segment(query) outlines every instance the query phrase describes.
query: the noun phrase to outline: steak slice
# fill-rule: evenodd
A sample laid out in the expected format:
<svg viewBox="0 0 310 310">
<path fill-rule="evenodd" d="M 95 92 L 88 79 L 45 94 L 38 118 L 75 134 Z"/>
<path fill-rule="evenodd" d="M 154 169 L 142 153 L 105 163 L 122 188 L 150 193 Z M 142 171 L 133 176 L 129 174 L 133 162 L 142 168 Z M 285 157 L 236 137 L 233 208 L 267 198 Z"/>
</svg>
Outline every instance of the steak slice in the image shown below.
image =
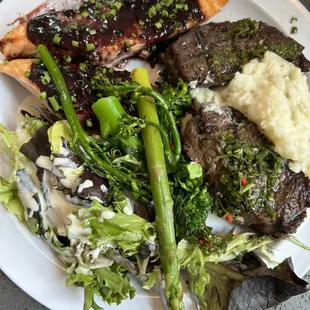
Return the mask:
<svg viewBox="0 0 310 310">
<path fill-rule="evenodd" d="M 218 86 L 227 84 L 234 76 L 236 72 L 241 70 L 242 66 L 251 60 L 258 57 L 262 57 L 267 50 L 275 53 L 287 60 L 291 61 L 304 72 L 310 71 L 310 63 L 302 54 L 304 47 L 294 40 L 284 35 L 281 31 L 262 22 L 253 21 L 249 19 L 246 19 L 235 22 L 209 23 L 205 25 L 191 30 L 180 37 L 169 46 L 164 56 L 164 61 L 172 78 L 176 80 L 180 77 L 188 83 L 197 81 L 197 84 L 202 84 L 207 87 Z"/>
<path fill-rule="evenodd" d="M 239 112 L 229 107 L 219 107 L 212 104 L 206 104 L 201 107 L 201 113 L 188 121 L 182 135 L 184 151 L 192 161 L 198 162 L 203 166 L 205 180 L 214 199 L 216 210 L 219 215 L 224 217 L 226 213 L 232 214 L 237 222 L 263 234 L 279 237 L 288 234 L 294 233 L 306 217 L 306 211 L 310 204 L 310 180 L 302 173 L 295 173 L 288 169 L 288 162 L 274 152 L 271 145 L 260 132 L 256 125 L 248 120 Z"/>
</svg>

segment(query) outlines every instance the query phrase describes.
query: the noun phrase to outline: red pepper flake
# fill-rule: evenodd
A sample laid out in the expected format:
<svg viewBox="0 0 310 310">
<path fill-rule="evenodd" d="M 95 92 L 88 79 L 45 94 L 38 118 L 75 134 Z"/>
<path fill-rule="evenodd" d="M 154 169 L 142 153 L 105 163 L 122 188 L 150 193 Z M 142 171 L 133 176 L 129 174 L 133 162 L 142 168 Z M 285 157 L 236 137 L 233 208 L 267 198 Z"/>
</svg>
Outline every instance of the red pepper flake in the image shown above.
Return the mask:
<svg viewBox="0 0 310 310">
<path fill-rule="evenodd" d="M 170 142 L 170 148 L 173 152 L 174 150 L 174 144 L 171 140 Z"/>
<path fill-rule="evenodd" d="M 247 179 L 244 175 L 241 180 L 241 184 L 243 187 L 247 185 Z"/>
<path fill-rule="evenodd" d="M 194 111 L 197 109 L 195 109 L 195 105 L 191 105 L 190 108 L 193 112 Z"/>
<path fill-rule="evenodd" d="M 201 238 L 199 242 L 200 242 L 200 246 L 203 246 L 206 242 L 207 241 L 203 238 Z"/>
<path fill-rule="evenodd" d="M 225 216 L 225 220 L 230 223 L 234 222 L 233 221 L 233 218 L 231 214 L 229 213 L 228 212 Z"/>
</svg>

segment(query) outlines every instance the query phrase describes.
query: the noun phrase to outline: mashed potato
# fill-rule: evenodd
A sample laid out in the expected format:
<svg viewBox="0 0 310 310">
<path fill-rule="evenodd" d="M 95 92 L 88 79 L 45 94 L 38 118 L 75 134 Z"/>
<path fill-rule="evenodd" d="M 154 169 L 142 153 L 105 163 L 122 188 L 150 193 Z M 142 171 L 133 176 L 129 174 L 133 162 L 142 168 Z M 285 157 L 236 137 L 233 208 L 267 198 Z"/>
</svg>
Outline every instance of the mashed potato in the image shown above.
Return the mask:
<svg viewBox="0 0 310 310">
<path fill-rule="evenodd" d="M 228 86 L 217 93 L 212 92 L 209 90 L 194 90 L 193 94 L 199 102 L 213 101 L 218 104 L 231 106 L 238 110 L 259 126 L 261 130 L 275 146 L 275 149 L 282 157 L 293 160 L 289 167 L 295 172 L 303 171 L 310 178 L 310 95 L 306 77 L 302 73 L 300 69 L 275 54 L 267 51 L 264 57 L 261 61 L 255 59 L 245 65 L 241 73 L 237 73 L 235 77 Z"/>
</svg>

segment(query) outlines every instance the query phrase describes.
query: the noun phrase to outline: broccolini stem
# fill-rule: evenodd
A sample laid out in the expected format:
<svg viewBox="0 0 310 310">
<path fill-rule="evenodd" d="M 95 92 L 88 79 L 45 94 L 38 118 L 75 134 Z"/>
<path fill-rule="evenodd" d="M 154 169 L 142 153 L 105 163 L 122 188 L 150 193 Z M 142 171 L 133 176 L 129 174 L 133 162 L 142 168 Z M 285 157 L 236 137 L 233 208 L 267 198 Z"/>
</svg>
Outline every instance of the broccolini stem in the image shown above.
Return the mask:
<svg viewBox="0 0 310 310">
<path fill-rule="evenodd" d="M 110 94 L 108 93 L 114 94 L 117 92 L 124 94 L 135 93 L 139 95 L 148 96 L 154 99 L 153 103 L 161 107 L 166 115 L 170 127 L 172 139 L 174 146 L 174 151 L 173 166 L 176 166 L 180 159 L 182 150 L 180 134 L 173 114 L 170 110 L 168 105 L 162 96 L 152 88 L 145 87 L 141 85 L 113 85 L 112 87 L 108 86 L 108 87 L 103 86 L 102 89 L 105 93 Z M 167 149 L 165 153 L 169 153 Z"/>
<path fill-rule="evenodd" d="M 74 150 L 88 165 L 92 171 L 102 177 L 105 177 L 107 173 L 121 183 L 126 184 L 138 184 L 143 188 L 147 188 L 147 186 L 144 182 L 140 182 L 133 176 L 127 173 L 122 172 L 96 154 L 91 146 L 94 144 L 94 139 L 86 134 L 75 112 L 70 94 L 67 85 L 61 72 L 53 57 L 45 45 L 38 45 L 37 51 L 54 82 L 59 93 L 60 99 L 64 113 L 74 135 L 73 141 L 74 141 L 72 146 Z M 99 149 L 97 145 L 96 149 Z"/>
<path fill-rule="evenodd" d="M 109 96 L 111 97 L 102 98 L 92 105 L 92 109 L 96 115 L 100 123 L 101 137 L 104 138 L 109 135 L 116 135 L 118 132 L 119 124 L 121 119 L 126 113 L 119 101 L 113 96 Z"/>
<path fill-rule="evenodd" d="M 142 131 L 142 136 L 144 143 L 150 179 L 151 186 L 156 213 L 156 222 L 157 232 L 160 244 L 160 253 L 161 263 L 165 279 L 165 294 L 166 300 L 170 309 L 177 310 L 185 308 L 182 301 L 183 293 L 182 286 L 179 277 L 179 266 L 176 255 L 176 243 L 173 217 L 173 201 L 171 195 L 167 172 L 162 139 L 161 134 L 156 127 L 148 125 Z M 137 105 L 139 116 L 149 122 L 159 125 L 157 110 L 155 105 L 150 102 L 146 97 L 139 97 Z M 132 80 L 142 85 L 144 89 L 151 88 L 147 71 L 140 68 L 132 71 Z"/>
</svg>

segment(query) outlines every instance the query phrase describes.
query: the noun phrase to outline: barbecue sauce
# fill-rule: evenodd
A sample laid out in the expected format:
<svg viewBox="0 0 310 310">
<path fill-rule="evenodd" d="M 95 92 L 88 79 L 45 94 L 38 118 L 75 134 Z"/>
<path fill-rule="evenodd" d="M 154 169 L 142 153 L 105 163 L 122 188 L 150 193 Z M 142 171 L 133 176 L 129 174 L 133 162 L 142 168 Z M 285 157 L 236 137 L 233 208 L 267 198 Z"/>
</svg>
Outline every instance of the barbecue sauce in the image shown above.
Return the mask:
<svg viewBox="0 0 310 310">
<path fill-rule="evenodd" d="M 59 67 L 64 77 L 72 98 L 73 104 L 77 114 L 82 124 L 87 127 L 87 120 L 96 125 L 98 122 L 91 108 L 92 104 L 97 101 L 96 95 L 91 86 L 91 81 L 94 76 L 105 71 L 105 76 L 111 80 L 115 79 L 126 80 L 130 78 L 129 72 L 125 71 L 114 71 L 112 68 L 108 69 L 100 67 L 97 67 L 88 63 L 77 64 L 61 62 L 58 62 Z M 48 83 L 43 83 L 43 78 L 47 71 L 43 63 L 34 62 L 32 66 L 29 78 L 40 90 L 42 92 L 46 92 L 46 99 L 53 98 L 60 104 L 59 94 L 57 89 L 52 80 Z"/>
<path fill-rule="evenodd" d="M 204 16 L 196 0 L 148 0 L 94 1 L 86 1 L 75 10 L 70 9 L 60 12 L 52 12 L 35 17 L 28 22 L 27 34 L 29 39 L 35 44 L 46 44 L 54 56 L 58 57 L 69 56 L 76 62 L 87 60 L 94 60 L 100 62 L 108 61 L 115 53 L 119 55 L 131 51 L 131 47 L 137 44 L 144 44 L 151 45 L 176 33 L 186 30 L 188 23 L 195 24 L 203 20 Z M 110 47 L 105 54 L 101 53 L 101 49 Z"/>
</svg>

